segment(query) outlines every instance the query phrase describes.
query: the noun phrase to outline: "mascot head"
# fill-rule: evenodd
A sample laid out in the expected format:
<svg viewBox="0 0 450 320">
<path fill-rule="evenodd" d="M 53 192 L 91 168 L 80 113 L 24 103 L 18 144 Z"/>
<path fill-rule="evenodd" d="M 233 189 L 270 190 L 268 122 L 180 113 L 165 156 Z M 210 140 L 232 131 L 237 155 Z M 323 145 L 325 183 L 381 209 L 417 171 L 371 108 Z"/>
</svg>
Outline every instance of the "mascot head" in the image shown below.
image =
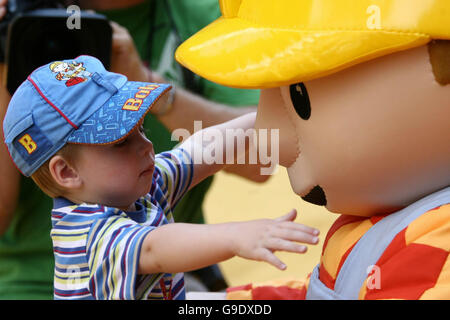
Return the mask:
<svg viewBox="0 0 450 320">
<path fill-rule="evenodd" d="M 450 0 L 230 0 L 221 2 L 222 16 L 181 45 L 176 52 L 176 59 L 191 70 L 212 81 L 233 87 L 262 89 L 256 128 L 279 129 L 280 164 L 286 167 L 294 192 L 310 203 L 326 206 L 332 212 L 365 216 L 389 213 L 402 208 L 427 195 L 450 185 Z"/>
</svg>

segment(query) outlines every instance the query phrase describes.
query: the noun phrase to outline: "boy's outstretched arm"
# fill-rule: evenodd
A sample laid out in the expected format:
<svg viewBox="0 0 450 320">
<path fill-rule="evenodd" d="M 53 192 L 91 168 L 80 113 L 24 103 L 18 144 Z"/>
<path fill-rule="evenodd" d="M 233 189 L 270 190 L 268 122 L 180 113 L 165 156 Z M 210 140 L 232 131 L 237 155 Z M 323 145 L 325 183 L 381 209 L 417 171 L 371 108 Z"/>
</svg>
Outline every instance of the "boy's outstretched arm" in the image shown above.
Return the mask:
<svg viewBox="0 0 450 320">
<path fill-rule="evenodd" d="M 150 232 L 146 237 L 141 248 L 138 274 L 187 272 L 220 262 L 236 256 L 259 261 L 265 261 L 282 270 L 287 267 L 274 255 L 274 251 L 285 251 L 297 253 L 306 253 L 306 246 L 298 244 L 298 242 L 317 244 L 319 231 L 310 227 L 294 222 L 297 212 L 293 210 L 285 216 L 275 219 L 264 219 L 245 222 L 238 222 L 209 225 L 203 225 L 176 223 L 165 225 Z"/>
<path fill-rule="evenodd" d="M 250 137 L 246 134 L 249 129 L 253 129 L 256 118 L 256 112 L 252 112 L 220 124 L 206 128 L 195 133 L 179 146 L 190 154 L 194 165 L 193 176 L 191 188 L 204 179 L 222 169 L 227 165 L 236 163 L 237 157 L 248 150 L 250 143 Z"/>
</svg>

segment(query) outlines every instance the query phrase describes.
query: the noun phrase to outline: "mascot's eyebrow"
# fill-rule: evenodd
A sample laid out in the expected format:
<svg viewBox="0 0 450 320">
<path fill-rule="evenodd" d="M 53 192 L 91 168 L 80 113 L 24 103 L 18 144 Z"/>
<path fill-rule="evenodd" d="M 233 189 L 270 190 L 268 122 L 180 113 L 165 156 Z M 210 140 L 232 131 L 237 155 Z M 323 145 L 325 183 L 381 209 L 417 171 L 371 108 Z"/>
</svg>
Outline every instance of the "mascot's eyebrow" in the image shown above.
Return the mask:
<svg viewBox="0 0 450 320">
<path fill-rule="evenodd" d="M 308 120 L 311 115 L 311 108 L 309 96 L 306 88 L 303 83 L 296 83 L 298 84 L 293 84 L 289 87 L 291 100 L 297 114 L 304 120 Z"/>
</svg>

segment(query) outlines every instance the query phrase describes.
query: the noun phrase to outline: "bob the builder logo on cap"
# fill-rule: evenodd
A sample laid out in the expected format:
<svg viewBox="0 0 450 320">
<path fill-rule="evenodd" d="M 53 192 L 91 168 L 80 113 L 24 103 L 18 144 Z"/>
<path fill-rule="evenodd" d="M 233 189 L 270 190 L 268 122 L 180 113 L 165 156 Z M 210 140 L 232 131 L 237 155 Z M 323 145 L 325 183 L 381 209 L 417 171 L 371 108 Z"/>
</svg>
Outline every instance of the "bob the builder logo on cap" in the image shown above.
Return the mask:
<svg viewBox="0 0 450 320">
<path fill-rule="evenodd" d="M 71 63 L 61 61 L 57 61 L 52 63 L 49 67 L 51 71 L 55 74 L 55 78 L 59 81 L 65 81 L 66 86 L 70 87 L 83 82 L 87 81 L 92 74 L 84 67 L 82 62 L 77 63 L 75 60 Z"/>
</svg>

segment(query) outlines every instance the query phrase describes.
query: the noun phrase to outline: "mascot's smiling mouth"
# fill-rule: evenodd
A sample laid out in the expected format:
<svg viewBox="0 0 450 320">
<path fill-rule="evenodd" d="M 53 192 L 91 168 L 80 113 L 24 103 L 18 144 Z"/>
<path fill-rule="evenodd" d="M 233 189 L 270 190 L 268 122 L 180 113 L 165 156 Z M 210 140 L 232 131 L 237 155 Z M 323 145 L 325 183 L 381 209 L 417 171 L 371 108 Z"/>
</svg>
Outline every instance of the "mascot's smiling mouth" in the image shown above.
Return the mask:
<svg viewBox="0 0 450 320">
<path fill-rule="evenodd" d="M 317 185 L 306 195 L 300 198 L 310 203 L 322 206 L 326 206 L 327 202 L 326 196 L 323 190 L 320 186 Z"/>
</svg>

